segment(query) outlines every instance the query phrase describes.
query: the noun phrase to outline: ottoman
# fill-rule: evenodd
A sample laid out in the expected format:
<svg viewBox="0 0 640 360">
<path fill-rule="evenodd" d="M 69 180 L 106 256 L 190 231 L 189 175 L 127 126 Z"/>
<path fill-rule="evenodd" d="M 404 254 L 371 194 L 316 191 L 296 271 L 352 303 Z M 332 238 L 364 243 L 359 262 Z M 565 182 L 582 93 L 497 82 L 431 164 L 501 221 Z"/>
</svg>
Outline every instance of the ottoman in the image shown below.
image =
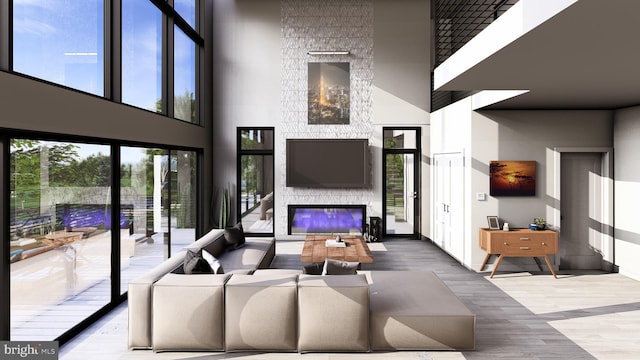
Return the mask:
<svg viewBox="0 0 640 360">
<path fill-rule="evenodd" d="M 154 284 L 153 292 L 152 342 L 154 351 L 184 350 L 191 351 L 197 350 L 204 351 L 222 351 L 224 344 L 223 340 L 224 300 L 224 286 L 230 276 L 226 274 L 197 274 L 189 275 L 168 273 Z"/>
<path fill-rule="evenodd" d="M 370 296 L 371 346 L 373 350 L 473 350 L 475 346 L 475 328 L 476 316 L 466 306 L 433 272 L 423 271 L 372 271 L 367 273 L 370 284 Z"/>
<path fill-rule="evenodd" d="M 369 287 L 365 275 L 305 275 L 299 275 L 298 287 L 299 334 L 298 347 L 299 352 L 327 352 L 360 351 L 364 352 L 369 350 Z"/>
<path fill-rule="evenodd" d="M 225 342 L 227 351 L 265 350 L 272 351 L 295 351 L 297 346 L 297 275 L 287 274 L 282 274 L 278 272 L 271 273 L 267 271 L 250 275 L 242 275 L 234 274 L 231 279 L 227 282 L 225 292 Z"/>
</svg>

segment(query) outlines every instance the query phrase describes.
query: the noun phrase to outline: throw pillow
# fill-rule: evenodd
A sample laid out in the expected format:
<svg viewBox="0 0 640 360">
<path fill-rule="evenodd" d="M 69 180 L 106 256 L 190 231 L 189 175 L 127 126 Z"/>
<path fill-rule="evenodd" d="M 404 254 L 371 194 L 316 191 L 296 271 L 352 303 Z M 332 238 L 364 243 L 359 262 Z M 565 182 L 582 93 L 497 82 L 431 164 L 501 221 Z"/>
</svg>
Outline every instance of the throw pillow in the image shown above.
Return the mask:
<svg viewBox="0 0 640 360">
<path fill-rule="evenodd" d="M 226 228 L 224 235 L 226 244 L 226 248 L 232 250 L 240 248 L 245 245 L 245 237 L 241 222 L 235 225 L 236 226 Z"/>
<path fill-rule="evenodd" d="M 205 259 L 212 269 L 213 274 L 224 274 L 224 271 L 221 264 L 219 263 L 221 262 L 205 249 L 205 250 L 202 251 L 202 257 Z"/>
<path fill-rule="evenodd" d="M 326 259 L 324 263 L 323 272 L 322 270 L 322 275 L 352 275 L 357 274 L 357 269 L 360 263 L 356 262 L 350 262 L 331 259 Z"/>
<path fill-rule="evenodd" d="M 202 250 L 191 249 L 187 249 L 187 251 L 183 265 L 184 273 L 187 274 L 210 274 L 214 272 L 208 262 L 202 257 Z"/>
<path fill-rule="evenodd" d="M 324 265 L 323 261 L 318 263 L 314 263 L 303 267 L 303 274 L 318 275 L 322 275 Z"/>
</svg>

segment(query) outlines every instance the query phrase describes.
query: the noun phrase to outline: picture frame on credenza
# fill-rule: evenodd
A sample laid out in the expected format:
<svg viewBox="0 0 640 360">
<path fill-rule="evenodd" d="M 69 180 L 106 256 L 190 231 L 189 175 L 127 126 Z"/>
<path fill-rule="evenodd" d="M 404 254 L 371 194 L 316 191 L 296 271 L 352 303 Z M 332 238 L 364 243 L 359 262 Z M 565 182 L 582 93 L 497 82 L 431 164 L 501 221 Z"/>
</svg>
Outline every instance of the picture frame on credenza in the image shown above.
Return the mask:
<svg viewBox="0 0 640 360">
<path fill-rule="evenodd" d="M 499 230 L 500 228 L 500 226 L 498 216 L 487 216 L 487 219 L 490 231 L 491 230 Z"/>
</svg>

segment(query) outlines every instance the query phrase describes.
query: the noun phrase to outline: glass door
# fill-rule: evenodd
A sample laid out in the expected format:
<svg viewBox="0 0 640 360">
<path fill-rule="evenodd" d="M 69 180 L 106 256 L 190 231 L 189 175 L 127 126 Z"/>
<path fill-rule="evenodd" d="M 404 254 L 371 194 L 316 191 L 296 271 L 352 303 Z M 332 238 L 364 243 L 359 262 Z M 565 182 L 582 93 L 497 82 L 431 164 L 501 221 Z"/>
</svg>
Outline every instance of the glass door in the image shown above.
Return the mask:
<svg viewBox="0 0 640 360">
<path fill-rule="evenodd" d="M 237 183 L 239 184 L 237 191 L 237 217 L 241 223 L 245 232 L 254 236 L 273 236 L 274 230 L 274 128 L 238 128 L 238 163 Z"/>
<path fill-rule="evenodd" d="M 383 206 L 384 210 L 383 223 L 384 235 L 388 237 L 396 236 L 418 238 L 420 231 L 419 181 L 420 177 L 420 128 L 384 128 L 383 169 L 384 186 L 383 195 Z"/>
</svg>

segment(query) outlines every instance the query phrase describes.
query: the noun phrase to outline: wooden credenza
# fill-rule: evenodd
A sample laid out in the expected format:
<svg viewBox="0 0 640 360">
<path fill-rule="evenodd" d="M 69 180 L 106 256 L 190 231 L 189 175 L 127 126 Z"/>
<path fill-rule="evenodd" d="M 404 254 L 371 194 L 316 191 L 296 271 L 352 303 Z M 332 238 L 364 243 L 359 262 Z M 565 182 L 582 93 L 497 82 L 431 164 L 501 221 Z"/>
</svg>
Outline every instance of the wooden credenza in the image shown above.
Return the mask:
<svg viewBox="0 0 640 360">
<path fill-rule="evenodd" d="M 481 249 L 486 251 L 486 255 L 481 266 L 480 271 L 484 269 L 491 255 L 495 254 L 499 256 L 490 277 L 493 277 L 504 257 L 533 257 L 542 272 L 541 264 L 537 257 L 543 257 L 555 279 L 557 277 L 547 255 L 552 254 L 557 254 L 558 250 L 558 236 L 557 232 L 549 230 L 534 231 L 527 229 L 515 229 L 510 231 L 496 230 L 491 230 L 484 228 L 479 228 L 479 244 Z"/>
</svg>

